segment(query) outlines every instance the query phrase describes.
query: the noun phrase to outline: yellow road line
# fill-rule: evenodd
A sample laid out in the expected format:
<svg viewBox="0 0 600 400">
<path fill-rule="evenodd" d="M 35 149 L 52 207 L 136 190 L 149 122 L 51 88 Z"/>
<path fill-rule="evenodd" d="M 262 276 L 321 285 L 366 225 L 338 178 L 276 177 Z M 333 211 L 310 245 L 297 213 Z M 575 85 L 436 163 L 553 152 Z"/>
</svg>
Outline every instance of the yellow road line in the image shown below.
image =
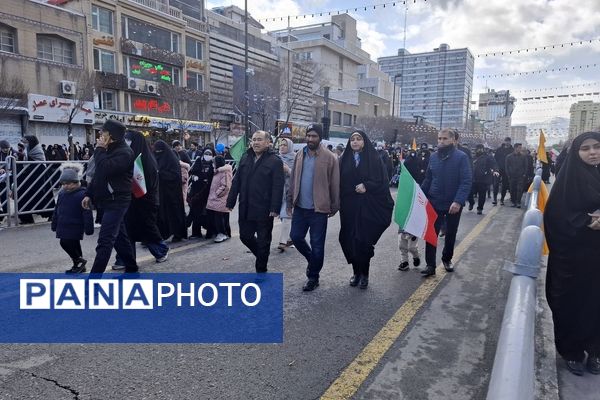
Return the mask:
<svg viewBox="0 0 600 400">
<path fill-rule="evenodd" d="M 447 274 L 437 275 L 427 278 L 423 282 L 375 336 L 371 341 L 351 363 L 344 369 L 340 375 L 322 395 L 321 399 L 328 400 L 350 399 L 357 391 L 386 353 L 405 329 L 418 311 L 429 298 Z M 454 259 L 458 260 L 468 249 L 498 211 L 499 206 L 491 210 L 471 231 L 460 243 L 456 248 L 454 254 Z"/>
</svg>

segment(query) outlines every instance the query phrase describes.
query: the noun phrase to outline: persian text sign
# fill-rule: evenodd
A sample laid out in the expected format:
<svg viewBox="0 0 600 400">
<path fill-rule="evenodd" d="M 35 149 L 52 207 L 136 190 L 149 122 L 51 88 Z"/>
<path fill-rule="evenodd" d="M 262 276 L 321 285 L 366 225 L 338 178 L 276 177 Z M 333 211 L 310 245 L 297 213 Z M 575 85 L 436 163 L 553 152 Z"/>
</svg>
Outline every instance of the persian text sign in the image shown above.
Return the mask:
<svg viewBox="0 0 600 400">
<path fill-rule="evenodd" d="M 101 277 L 57 274 L 0 274 L 0 343 L 281 343 L 283 339 L 283 274 L 186 274 L 143 274 L 127 275 L 107 274 Z"/>
<path fill-rule="evenodd" d="M 78 108 L 76 100 L 71 99 L 61 98 L 50 96 L 35 94 L 28 94 L 28 103 L 29 119 L 39 121 L 51 122 L 68 123 L 70 116 L 75 106 L 76 108 L 72 121 L 73 124 L 93 124 L 95 115 L 94 110 L 94 103 L 91 101 L 80 102 Z"/>
</svg>

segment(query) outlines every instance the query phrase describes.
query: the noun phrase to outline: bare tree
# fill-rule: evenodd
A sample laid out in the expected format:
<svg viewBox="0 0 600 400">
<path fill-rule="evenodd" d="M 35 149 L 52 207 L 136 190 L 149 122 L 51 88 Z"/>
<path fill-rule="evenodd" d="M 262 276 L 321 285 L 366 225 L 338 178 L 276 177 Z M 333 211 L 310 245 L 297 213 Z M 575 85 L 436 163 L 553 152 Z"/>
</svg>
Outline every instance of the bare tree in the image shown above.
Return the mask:
<svg viewBox="0 0 600 400">
<path fill-rule="evenodd" d="M 30 89 L 24 83 L 20 76 L 9 76 L 4 68 L 0 74 L 0 114 L 10 113 L 13 110 L 18 107 L 25 107 L 27 103 L 27 97 Z"/>
<path fill-rule="evenodd" d="M 86 108 L 86 103 L 93 101 L 95 90 L 100 88 L 100 84 L 96 77 L 96 73 L 85 70 L 81 70 L 74 78 L 75 86 L 74 93 L 72 96 L 72 102 L 68 111 L 67 130 L 69 149 L 69 159 L 73 160 L 75 156 L 72 131 L 73 127 L 73 121 L 77 115 L 83 111 L 87 113 L 94 112 L 93 108 L 90 110 Z"/>
<path fill-rule="evenodd" d="M 198 120 L 199 108 L 206 104 L 207 98 L 206 93 L 193 90 L 189 88 L 177 86 L 169 83 L 161 83 L 159 87 L 159 93 L 161 98 L 171 106 L 172 114 L 173 118 L 177 121 L 176 128 L 179 132 L 179 138 L 183 144 L 185 131 L 190 127 L 191 121 Z"/>
</svg>

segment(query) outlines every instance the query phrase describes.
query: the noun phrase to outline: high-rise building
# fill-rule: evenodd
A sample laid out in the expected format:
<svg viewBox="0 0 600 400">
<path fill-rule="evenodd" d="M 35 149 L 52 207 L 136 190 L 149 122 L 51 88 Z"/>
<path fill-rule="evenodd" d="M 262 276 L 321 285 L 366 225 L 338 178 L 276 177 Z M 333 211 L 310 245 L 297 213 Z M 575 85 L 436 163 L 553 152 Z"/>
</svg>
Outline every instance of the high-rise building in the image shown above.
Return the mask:
<svg viewBox="0 0 600 400">
<path fill-rule="evenodd" d="M 571 105 L 570 112 L 569 139 L 572 139 L 582 133 L 589 131 L 600 131 L 600 102 L 594 102 L 589 100 L 587 101 L 580 101 Z"/>
<path fill-rule="evenodd" d="M 467 48 L 459 49 L 452 49 L 446 44 L 442 44 L 431 52 L 410 54 L 406 49 L 399 49 L 398 55 L 382 57 L 378 59 L 381 70 L 391 76 L 400 93 L 400 97 L 395 114 L 406 119 L 412 119 L 416 116 L 422 116 L 426 121 L 440 127 L 465 128 L 469 112 L 473 80 L 474 59 L 471 53 Z"/>
<path fill-rule="evenodd" d="M 495 121 L 500 117 L 510 117 L 514 109 L 516 99 L 510 95 L 510 91 L 506 90 L 495 91 L 494 89 L 487 90 L 487 92 L 479 94 L 478 108 L 480 119 L 484 121 Z"/>
</svg>

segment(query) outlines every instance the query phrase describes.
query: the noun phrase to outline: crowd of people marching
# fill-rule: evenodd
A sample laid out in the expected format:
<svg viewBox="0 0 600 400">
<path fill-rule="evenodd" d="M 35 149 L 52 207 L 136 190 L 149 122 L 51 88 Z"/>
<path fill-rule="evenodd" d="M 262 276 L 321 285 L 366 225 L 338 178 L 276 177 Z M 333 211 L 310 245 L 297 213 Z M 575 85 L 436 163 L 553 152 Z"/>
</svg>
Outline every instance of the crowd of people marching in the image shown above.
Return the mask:
<svg viewBox="0 0 600 400">
<path fill-rule="evenodd" d="M 201 148 L 194 142 L 187 151 L 178 140 L 168 144 L 161 140 L 150 145 L 141 133 L 128 130 L 119 122 L 107 120 L 94 147 L 74 145 L 74 159 L 87 160 L 84 180 L 81 164 L 63 162 L 57 182 L 62 186 L 56 199 L 35 199 L 37 203 L 47 201 L 55 211 L 41 214 L 49 218 L 61 246 L 74 262 L 66 273 L 82 273 L 87 271 L 80 244 L 84 234 L 94 234 L 93 208 L 99 228 L 95 258 L 90 273 L 103 274 L 115 248 L 117 261 L 112 268 L 131 273 L 138 271 L 135 242 L 141 242 L 160 264 L 168 259 L 170 243 L 195 238 L 223 242 L 231 237 L 229 214 L 237 205 L 240 241 L 256 256 L 255 272 L 267 273 L 275 218 L 281 219 L 277 248 L 282 252 L 294 246 L 307 262 L 305 292 L 317 289 L 325 255 L 325 240 L 329 218 L 340 212 L 339 244 L 353 271 L 349 284 L 364 289 L 368 288 L 370 263 L 380 236 L 391 224 L 394 205 L 389 186 L 397 185 L 401 174 L 408 171 L 436 212 L 435 235 L 444 236 L 441 260 L 446 272 L 454 272 L 452 260 L 457 232 L 464 206 L 482 216 L 487 199 L 495 207 L 509 201 L 512 207 L 522 208 L 522 197 L 534 178 L 535 155 L 507 137 L 499 148 L 490 149 L 479 143 L 472 148 L 460 143 L 460 134 L 453 129 L 440 130 L 436 145 L 386 147 L 373 143 L 366 132 L 355 130 L 345 145 L 323 147 L 323 128 L 315 123 L 306 129 L 306 146 L 296 152 L 290 138 L 273 138 L 267 131 L 254 132 L 250 145 L 233 170 L 228 148 L 221 144 Z M 557 349 L 571 372 L 582 376 L 586 359 L 588 372 L 600 375 L 600 271 L 597 267 L 600 254 L 600 133 L 587 132 L 572 140 L 554 161 L 549 153 L 542 167 L 542 180 L 548 183 L 553 172 L 556 176 L 543 220 L 550 253 L 546 293 L 553 315 Z M 70 159 L 66 146 L 41 146 L 35 136 L 25 136 L 15 152 L 5 140 L 0 141 L 0 185 L 6 185 L 6 158 L 11 155 L 20 160 L 41 161 Z M 399 228 L 400 271 L 409 270 L 409 252 L 416 267 L 421 264 L 417 237 Z M 423 277 L 436 274 L 436 241 L 426 241 Z M 21 199 L 27 196 L 27 185 L 49 184 L 32 173 L 23 174 Z M 6 205 L 8 191 L 0 187 L 2 206 Z M 23 214 L 21 223 L 33 223 L 31 214 Z M 51 191 L 41 191 L 34 196 L 51 196 Z"/>
</svg>

